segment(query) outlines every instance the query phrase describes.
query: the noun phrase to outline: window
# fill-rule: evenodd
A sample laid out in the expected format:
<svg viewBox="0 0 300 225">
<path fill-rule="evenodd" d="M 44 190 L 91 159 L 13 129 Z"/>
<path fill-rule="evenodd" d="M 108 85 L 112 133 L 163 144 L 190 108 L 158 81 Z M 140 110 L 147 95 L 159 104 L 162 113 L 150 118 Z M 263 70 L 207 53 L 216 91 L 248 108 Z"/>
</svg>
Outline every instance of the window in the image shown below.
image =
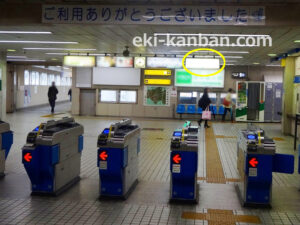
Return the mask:
<svg viewBox="0 0 300 225">
<path fill-rule="evenodd" d="M 54 82 L 55 82 L 55 78 L 54 74 L 50 74 L 48 77 L 48 85 L 51 85 L 53 81 Z"/>
<path fill-rule="evenodd" d="M 41 73 L 40 78 L 40 85 L 46 86 L 48 84 L 47 80 L 48 82 L 48 78 L 47 73 Z"/>
<path fill-rule="evenodd" d="M 197 100 L 197 92 L 180 92 L 179 97 L 179 103 L 182 104 L 196 104 Z"/>
<path fill-rule="evenodd" d="M 55 81 L 57 86 L 61 86 L 61 76 L 60 75 L 56 75 L 56 80 Z"/>
<path fill-rule="evenodd" d="M 121 90 L 120 93 L 120 103 L 136 103 L 137 101 L 137 91 L 133 90 Z"/>
<path fill-rule="evenodd" d="M 67 86 L 66 79 L 67 78 L 63 77 L 61 79 L 61 86 Z"/>
<path fill-rule="evenodd" d="M 30 80 L 30 84 L 33 85 L 39 85 L 39 73 L 34 71 L 31 72 Z"/>
<path fill-rule="evenodd" d="M 115 90 L 101 90 L 100 93 L 100 102 L 117 102 L 117 91 Z"/>
<path fill-rule="evenodd" d="M 30 71 L 26 70 L 24 72 L 24 85 L 29 85 L 30 83 L 30 77 L 29 72 Z"/>
</svg>

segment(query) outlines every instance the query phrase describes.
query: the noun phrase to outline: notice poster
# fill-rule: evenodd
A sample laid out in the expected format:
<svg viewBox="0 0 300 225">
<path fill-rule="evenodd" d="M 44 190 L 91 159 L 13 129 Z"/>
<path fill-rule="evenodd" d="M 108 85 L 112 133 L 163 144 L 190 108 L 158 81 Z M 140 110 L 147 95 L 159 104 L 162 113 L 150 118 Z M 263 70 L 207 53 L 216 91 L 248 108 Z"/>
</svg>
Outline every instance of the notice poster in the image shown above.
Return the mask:
<svg viewBox="0 0 300 225">
<path fill-rule="evenodd" d="M 147 86 L 146 86 L 145 85 L 144 94 L 144 105 L 147 106 L 169 106 L 170 104 L 170 88 L 168 87 Z"/>
</svg>

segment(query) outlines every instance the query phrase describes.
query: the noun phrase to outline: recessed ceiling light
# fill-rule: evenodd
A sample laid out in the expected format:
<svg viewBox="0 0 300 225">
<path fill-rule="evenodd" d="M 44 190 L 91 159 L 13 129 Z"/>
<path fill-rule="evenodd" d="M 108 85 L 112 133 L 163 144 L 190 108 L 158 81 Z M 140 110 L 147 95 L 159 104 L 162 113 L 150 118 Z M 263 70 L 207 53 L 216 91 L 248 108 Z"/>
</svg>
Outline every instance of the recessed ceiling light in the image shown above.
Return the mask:
<svg viewBox="0 0 300 225">
<path fill-rule="evenodd" d="M 0 43 L 9 43 L 20 44 L 18 43 L 23 44 L 78 44 L 78 42 L 61 41 L 34 41 L 18 40 L 0 40 Z"/>
<path fill-rule="evenodd" d="M 293 42 L 297 43 L 300 43 L 300 40 L 296 40 Z"/>
<path fill-rule="evenodd" d="M 59 60 L 56 58 L 51 58 L 52 62 L 53 61 Z"/>
<path fill-rule="evenodd" d="M 253 62 L 253 64 L 257 65 L 261 63 L 258 62 Z"/>
<path fill-rule="evenodd" d="M 0 34 L 52 34 L 52 32 L 46 31 L 0 31 Z"/>
<path fill-rule="evenodd" d="M 15 52 L 17 50 L 13 49 L 7 49 L 7 52 Z"/>
<path fill-rule="evenodd" d="M 25 50 L 47 50 L 52 51 L 50 50 L 60 51 L 58 50 L 67 51 L 95 51 L 98 49 L 93 49 L 77 48 L 22 48 Z"/>
<path fill-rule="evenodd" d="M 271 53 L 269 54 L 268 55 L 268 56 L 273 57 L 277 56 L 277 54 Z"/>
</svg>

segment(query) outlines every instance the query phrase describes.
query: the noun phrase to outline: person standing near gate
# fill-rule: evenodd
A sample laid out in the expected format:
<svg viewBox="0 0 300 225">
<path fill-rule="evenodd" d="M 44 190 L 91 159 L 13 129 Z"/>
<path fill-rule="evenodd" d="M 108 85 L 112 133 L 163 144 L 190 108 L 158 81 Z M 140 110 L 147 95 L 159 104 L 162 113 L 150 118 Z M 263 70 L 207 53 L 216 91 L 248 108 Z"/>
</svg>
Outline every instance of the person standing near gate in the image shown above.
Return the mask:
<svg viewBox="0 0 300 225">
<path fill-rule="evenodd" d="M 55 103 L 55 102 L 57 98 L 58 91 L 55 85 L 55 82 L 52 82 L 52 85 L 49 87 L 48 92 L 48 97 L 49 103 L 51 107 L 51 113 L 54 113 Z"/>
<path fill-rule="evenodd" d="M 205 122 L 204 127 L 207 128 L 209 128 L 208 124 L 208 120 L 212 119 L 211 118 L 211 112 L 209 110 L 209 106 L 211 103 L 211 101 L 208 95 L 209 89 L 207 88 L 204 89 L 204 94 L 202 96 L 199 100 L 198 103 L 198 107 L 202 108 L 202 117 L 198 122 L 198 124 L 201 128 L 201 124 L 204 119 Z"/>
<path fill-rule="evenodd" d="M 233 123 L 233 119 L 232 104 L 233 106 L 232 101 L 232 95 L 233 91 L 230 87 L 228 91 L 228 92 L 224 99 L 223 100 L 223 104 L 225 109 L 224 110 L 224 114 L 222 116 L 222 121 L 225 121 L 225 118 L 228 110 L 231 114 L 231 120 Z"/>
</svg>

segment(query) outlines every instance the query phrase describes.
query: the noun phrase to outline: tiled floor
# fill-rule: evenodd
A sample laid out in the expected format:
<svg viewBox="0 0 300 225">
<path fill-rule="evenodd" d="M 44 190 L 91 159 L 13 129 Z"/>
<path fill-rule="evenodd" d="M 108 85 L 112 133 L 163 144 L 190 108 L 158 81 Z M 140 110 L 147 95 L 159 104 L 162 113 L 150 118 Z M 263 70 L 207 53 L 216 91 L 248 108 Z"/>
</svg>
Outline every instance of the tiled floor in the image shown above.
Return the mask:
<svg viewBox="0 0 300 225">
<path fill-rule="evenodd" d="M 235 224 L 230 218 L 238 218 L 238 215 L 251 215 L 258 216 L 262 224 L 300 224 L 300 176 L 296 173 L 292 175 L 280 174 L 273 174 L 273 209 L 248 209 L 241 207 L 232 181 L 225 184 L 208 183 L 205 179 L 199 179 L 200 187 L 200 199 L 197 205 L 169 205 L 169 158 L 170 138 L 173 130 L 181 126 L 184 121 L 172 120 L 146 119 L 134 119 L 135 123 L 139 124 L 141 128 L 160 128 L 164 130 L 143 130 L 141 134 L 141 151 L 139 159 L 139 183 L 132 195 L 125 201 L 98 201 L 98 184 L 99 180 L 96 162 L 96 141 L 99 133 L 112 122 L 119 118 L 85 117 L 75 117 L 76 121 L 84 125 L 85 129 L 84 140 L 85 144 L 82 156 L 81 173 L 81 181 L 69 190 L 58 197 L 39 197 L 30 195 L 30 183 L 21 161 L 21 149 L 24 144 L 28 132 L 42 122 L 52 118 L 40 116 L 49 114 L 48 108 L 41 108 L 37 110 L 27 110 L 7 115 L 6 121 L 9 122 L 14 133 L 14 143 L 6 163 L 6 177 L 0 180 L 0 224 L 103 224 L 108 225 L 131 224 L 169 224 L 173 225 L 182 224 Z M 247 124 L 214 123 L 211 129 L 213 129 L 225 178 L 238 178 L 236 167 L 236 137 L 238 129 L 245 128 Z M 292 138 L 280 135 L 280 124 L 260 124 L 270 137 L 279 137 L 284 139 L 276 142 L 278 152 L 298 155 L 292 148 Z M 206 152 L 210 150 L 205 148 L 205 133 L 202 127 L 199 134 L 198 177 L 206 178 Z M 64 113 L 55 115 L 54 120 L 68 115 L 70 104 L 64 104 L 57 107 L 58 112 Z M 204 216 L 206 220 L 196 219 L 182 219 L 183 212 Z M 228 219 L 225 219 L 223 211 L 229 215 Z M 214 216 L 221 211 L 221 216 Z M 236 224 L 247 224 L 242 222 L 237 222 Z M 223 221 L 218 221 L 218 218 L 223 218 Z M 298 165 L 297 159 L 294 165 Z"/>
</svg>

